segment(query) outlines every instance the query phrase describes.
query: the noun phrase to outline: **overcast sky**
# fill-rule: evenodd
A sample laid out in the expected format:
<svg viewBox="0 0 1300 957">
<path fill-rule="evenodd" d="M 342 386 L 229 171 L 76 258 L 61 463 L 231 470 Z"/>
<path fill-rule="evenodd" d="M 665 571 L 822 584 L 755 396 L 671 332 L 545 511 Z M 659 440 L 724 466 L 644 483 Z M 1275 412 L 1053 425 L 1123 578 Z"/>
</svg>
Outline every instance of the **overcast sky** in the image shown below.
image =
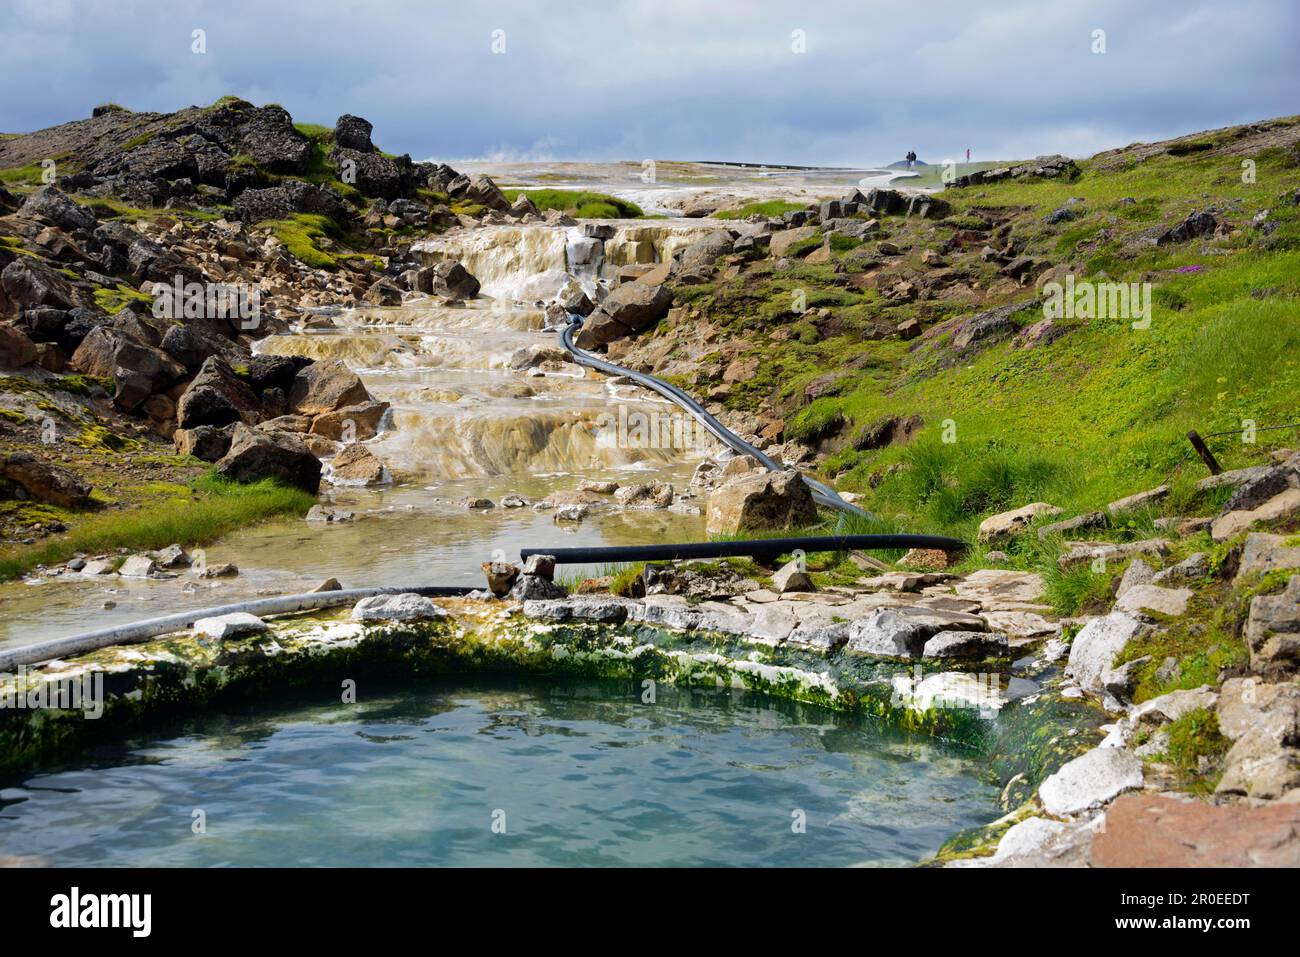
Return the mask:
<svg viewBox="0 0 1300 957">
<path fill-rule="evenodd" d="M 1104 148 L 1300 111 L 1300 2 L 1293 0 L 929 0 L 923 3 L 832 0 L 589 0 L 486 0 L 456 3 L 431 0 L 0 0 L 0 131 L 27 131 L 86 116 L 97 102 L 114 101 L 137 110 L 171 110 L 233 93 L 257 103 L 280 102 L 299 120 L 328 123 L 347 111 L 372 120 L 380 147 L 425 159 L 716 159 L 859 167 L 899 159 L 910 148 L 932 163 L 972 150 L 973 159 L 1015 158 L 1055 151 L 1083 157 Z M 193 53 L 193 30 L 206 31 L 206 53 Z M 1104 30 L 1105 53 L 1093 53 L 1095 30 Z"/>
</svg>

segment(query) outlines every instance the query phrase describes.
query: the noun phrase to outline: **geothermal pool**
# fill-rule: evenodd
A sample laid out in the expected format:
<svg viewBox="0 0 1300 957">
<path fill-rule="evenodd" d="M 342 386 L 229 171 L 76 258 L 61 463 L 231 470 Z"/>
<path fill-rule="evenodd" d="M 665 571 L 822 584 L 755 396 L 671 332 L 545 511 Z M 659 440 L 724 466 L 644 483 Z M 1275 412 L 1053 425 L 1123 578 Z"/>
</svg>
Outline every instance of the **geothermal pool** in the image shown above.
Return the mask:
<svg viewBox="0 0 1300 957">
<path fill-rule="evenodd" d="M 998 791 L 973 754 L 932 739 L 902 735 L 866 720 L 743 692 L 658 687 L 650 704 L 642 686 L 617 682 L 541 683 L 457 679 L 392 688 L 358 686 L 358 704 L 340 704 L 334 689 L 200 718 L 83 754 L 75 764 L 0 784 L 0 845 L 5 856 L 28 864 L 102 866 L 499 866 L 902 866 L 926 858 L 957 830 L 996 819 Z"/>
</svg>

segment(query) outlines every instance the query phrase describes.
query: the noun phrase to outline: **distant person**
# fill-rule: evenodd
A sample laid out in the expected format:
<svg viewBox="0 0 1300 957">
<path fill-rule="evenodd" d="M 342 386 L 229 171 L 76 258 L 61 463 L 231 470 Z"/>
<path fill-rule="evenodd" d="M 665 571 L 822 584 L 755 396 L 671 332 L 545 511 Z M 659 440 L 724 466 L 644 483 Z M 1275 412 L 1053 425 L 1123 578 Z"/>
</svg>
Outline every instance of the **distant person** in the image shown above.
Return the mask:
<svg viewBox="0 0 1300 957">
<path fill-rule="evenodd" d="M 909 151 L 906 155 L 907 166 L 909 170 L 913 168 L 918 155 L 913 151 Z"/>
<path fill-rule="evenodd" d="M 966 148 L 966 162 L 968 163 L 970 162 L 971 152 L 970 148 Z"/>
</svg>

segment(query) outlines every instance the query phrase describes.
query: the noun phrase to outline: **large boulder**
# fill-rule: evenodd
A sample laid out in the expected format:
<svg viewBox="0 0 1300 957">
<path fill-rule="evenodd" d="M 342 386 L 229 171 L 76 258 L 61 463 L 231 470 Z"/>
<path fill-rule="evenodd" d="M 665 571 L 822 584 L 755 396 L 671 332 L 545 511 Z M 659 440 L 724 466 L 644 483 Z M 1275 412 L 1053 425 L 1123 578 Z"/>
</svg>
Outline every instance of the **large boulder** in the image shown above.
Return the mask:
<svg viewBox="0 0 1300 957">
<path fill-rule="evenodd" d="M 621 325 L 635 332 L 642 330 L 660 319 L 667 313 L 672 301 L 672 290 L 665 285 L 652 285 L 638 280 L 619 285 L 600 303 L 600 310 Z"/>
<path fill-rule="evenodd" d="M 337 119 L 333 137 L 334 144 L 338 147 L 361 152 L 374 152 L 375 148 L 371 139 L 373 125 L 363 118 L 349 114 L 344 114 Z"/>
<path fill-rule="evenodd" d="M 447 192 L 452 198 L 466 202 L 484 206 L 490 209 L 504 212 L 509 210 L 510 204 L 491 178 L 483 174 L 477 174 L 471 177 L 462 175 L 456 177 L 447 185 Z"/>
<path fill-rule="evenodd" d="M 1293 667 L 1300 659 L 1300 575 L 1291 576 L 1284 590 L 1278 594 L 1258 595 L 1251 600 L 1244 634 L 1251 653 L 1252 665 L 1258 670 L 1282 667 Z"/>
<path fill-rule="evenodd" d="M 178 424 L 186 430 L 202 425 L 223 426 L 240 421 L 253 425 L 260 413 L 260 403 L 250 387 L 237 376 L 229 364 L 219 356 L 210 356 L 177 402 Z"/>
<path fill-rule="evenodd" d="M 41 260 L 26 256 L 20 256 L 6 266 L 0 274 L 0 281 L 5 297 L 12 303 L 21 307 L 48 306 L 65 310 L 77 305 L 79 297 L 68 278 Z"/>
<path fill-rule="evenodd" d="M 185 367 L 157 348 L 100 326 L 92 330 L 84 339 L 72 357 L 71 364 L 74 369 L 88 375 L 112 377 L 116 386 L 114 402 L 122 410 L 131 411 L 143 404 L 151 395 L 165 391 L 185 376 Z"/>
<path fill-rule="evenodd" d="M 478 295 L 481 283 L 461 264 L 453 260 L 445 260 L 435 264 L 432 268 L 431 291 L 435 294 L 457 299 L 472 299 Z"/>
<path fill-rule="evenodd" d="M 1072 676 L 1083 690 L 1096 694 L 1102 691 L 1104 674 L 1114 668 L 1116 660 L 1130 642 L 1143 631 L 1143 625 L 1136 619 L 1121 612 L 1115 612 L 1108 615 L 1092 619 L 1080 631 L 1071 645 L 1066 673 Z"/>
<path fill-rule="evenodd" d="M 754 473 L 724 484 L 711 493 L 708 506 L 707 529 L 709 534 L 730 534 L 767 529 L 781 529 L 812 524 L 817 521 L 817 514 L 810 490 L 796 469 L 780 472 Z"/>
<path fill-rule="evenodd" d="M 1060 509 L 1047 503 L 1036 502 L 1014 510 L 990 516 L 981 522 L 977 534 L 979 541 L 990 542 L 1012 538 L 1024 531 L 1034 519 L 1042 517 L 1054 517 L 1062 513 Z"/>
<path fill-rule="evenodd" d="M 21 486 L 29 496 L 40 501 L 71 508 L 82 507 L 90 503 L 91 486 L 67 469 L 48 463 L 27 452 L 18 451 L 6 454 L 0 458 L 0 477 Z"/>
<path fill-rule="evenodd" d="M 335 147 L 328 157 L 336 167 L 350 172 L 356 187 L 365 195 L 393 199 L 403 196 L 412 189 L 415 179 L 415 171 L 408 155 L 392 158 L 377 152 L 363 152 L 352 149 Z"/>
<path fill-rule="evenodd" d="M 70 232 L 95 229 L 96 218 L 90 210 L 76 203 L 54 186 L 43 186 L 28 196 L 19 211 L 20 215 L 37 218 Z"/>
<path fill-rule="evenodd" d="M 1139 789 L 1144 785 L 1143 760 L 1123 748 L 1097 748 L 1066 764 L 1044 781 L 1039 790 L 1039 797 L 1045 810 L 1050 814 L 1057 817 L 1080 813 L 1105 804 L 1124 792 Z"/>
<path fill-rule="evenodd" d="M 242 424 L 236 424 L 229 451 L 216 465 L 217 474 L 242 484 L 271 479 L 316 494 L 319 490 L 322 464 L 309 450 L 297 434 L 286 432 L 264 432 L 255 430 Z"/>
<path fill-rule="evenodd" d="M 348 214 L 342 198 L 329 187 L 312 185 L 298 180 L 288 180 L 278 185 L 260 189 L 246 189 L 234 201 L 235 216 L 247 223 L 284 219 L 299 213 L 319 214 L 335 221 L 346 220 Z"/>
<path fill-rule="evenodd" d="M 293 413 L 315 416 L 371 401 L 371 396 L 358 376 L 349 369 L 341 360 L 334 359 L 316 362 L 299 370 L 295 375 L 289 395 L 289 408 Z"/>
<path fill-rule="evenodd" d="M 173 442 L 178 455 L 191 455 L 203 461 L 216 462 L 225 456 L 230 449 L 233 432 L 233 426 L 221 427 L 204 425 L 189 429 L 179 428 L 173 434 Z"/>
<path fill-rule="evenodd" d="M 37 347 L 23 330 L 11 323 L 0 323 L 0 369 L 16 369 L 30 364 L 36 361 L 39 355 Z"/>
</svg>

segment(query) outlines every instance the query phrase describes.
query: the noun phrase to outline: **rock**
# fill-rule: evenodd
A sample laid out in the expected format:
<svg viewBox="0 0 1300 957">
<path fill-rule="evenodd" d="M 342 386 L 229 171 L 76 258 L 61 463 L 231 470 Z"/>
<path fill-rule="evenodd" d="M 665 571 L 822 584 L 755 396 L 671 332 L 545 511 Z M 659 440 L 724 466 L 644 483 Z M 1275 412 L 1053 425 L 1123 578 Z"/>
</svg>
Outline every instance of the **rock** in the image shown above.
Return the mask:
<svg viewBox="0 0 1300 957">
<path fill-rule="evenodd" d="M 390 483 L 392 479 L 383 463 L 365 445 L 353 444 L 347 446 L 334 457 L 329 464 L 328 478 L 331 483 L 337 485 L 347 485 L 370 486 Z"/>
<path fill-rule="evenodd" d="M 105 560 L 93 560 L 87 562 L 80 571 L 80 574 L 91 577 L 96 576 L 112 574 L 115 570 L 112 562 Z"/>
<path fill-rule="evenodd" d="M 1263 505 L 1275 496 L 1300 485 L 1300 476 L 1295 469 L 1284 465 L 1268 467 L 1263 471 L 1237 484 L 1235 490 L 1221 509 L 1224 514 L 1234 511 L 1251 511 Z"/>
<path fill-rule="evenodd" d="M 461 507 L 471 510 L 491 509 L 495 507 L 495 503 L 489 499 L 478 497 L 466 497 L 460 501 Z"/>
<path fill-rule="evenodd" d="M 229 450 L 233 433 L 233 427 L 220 428 L 213 426 L 201 426 L 191 429 L 177 429 L 173 434 L 173 443 L 178 455 L 191 455 L 203 461 L 216 462 L 226 455 Z"/>
<path fill-rule="evenodd" d="M 127 558 L 118 569 L 118 574 L 123 577 L 130 578 L 147 578 L 153 576 L 157 570 L 157 566 L 152 558 L 146 555 L 135 555 Z"/>
<path fill-rule="evenodd" d="M 529 505 L 528 500 L 517 494 L 511 493 L 504 496 L 501 501 L 502 508 L 523 508 Z"/>
<path fill-rule="evenodd" d="M 55 187 L 47 185 L 41 187 L 27 197 L 19 211 L 19 215 L 43 220 L 68 232 L 75 232 L 79 230 L 93 230 L 96 224 L 96 218 L 90 210 L 76 203 Z"/>
<path fill-rule="evenodd" d="M 113 377 L 115 385 L 114 403 L 125 411 L 133 411 L 155 393 L 164 392 L 186 375 L 185 367 L 157 348 L 97 326 L 87 334 L 71 358 L 73 369 L 88 375 Z"/>
<path fill-rule="evenodd" d="M 776 233 L 771 237 L 769 249 L 772 258 L 777 259 L 784 258 L 792 247 L 813 237 L 816 231 L 816 227 L 810 226 L 799 226 Z"/>
<path fill-rule="evenodd" d="M 221 427 L 241 421 L 251 424 L 259 417 L 260 402 L 250 387 L 237 376 L 231 366 L 223 358 L 212 356 L 205 360 L 198 373 L 182 395 L 177 405 L 178 424 L 182 429 L 191 429 L 204 425 Z"/>
<path fill-rule="evenodd" d="M 511 563 L 499 561 L 481 563 L 481 567 L 486 577 L 489 589 L 496 597 L 505 597 L 510 591 L 520 573 L 519 567 Z"/>
<path fill-rule="evenodd" d="M 241 637 L 268 631 L 268 626 L 257 616 L 244 612 L 234 612 L 229 614 L 199 619 L 192 624 L 192 630 L 198 634 L 221 640 Z"/>
<path fill-rule="evenodd" d="M 30 498 L 67 508 L 82 508 L 91 504 L 91 486 L 67 469 L 47 462 L 28 452 L 17 451 L 0 455 L 0 477 L 21 486 Z"/>
<path fill-rule="evenodd" d="M 559 600 L 530 600 L 523 603 L 523 612 L 526 617 L 554 621 L 580 621 L 613 624 L 618 624 L 627 620 L 631 612 L 638 608 L 638 602 L 609 595 L 573 595 Z"/>
<path fill-rule="evenodd" d="M 337 222 L 345 222 L 349 217 L 347 207 L 338 193 L 328 187 L 309 184 L 295 179 L 290 179 L 272 187 L 244 189 L 234 201 L 235 214 L 243 223 L 253 224 L 269 220 L 284 220 L 301 213 L 320 215 Z"/>
<path fill-rule="evenodd" d="M 321 463 L 308 449 L 296 434 L 286 432 L 266 433 L 257 431 L 241 424 L 236 424 L 229 451 L 217 462 L 216 473 L 224 477 L 242 483 L 250 483 L 269 478 L 314 494 L 320 490 Z"/>
<path fill-rule="evenodd" d="M 950 345 L 953 350 L 964 351 L 979 343 L 989 343 L 1013 334 L 1018 328 L 1013 317 L 1034 303 L 1016 302 L 975 314 L 954 324 Z"/>
<path fill-rule="evenodd" d="M 673 504 L 676 494 L 674 486 L 669 483 L 653 483 L 649 485 L 637 485 L 621 487 L 614 492 L 614 497 L 617 502 L 625 507 L 649 508 L 658 509 L 669 508 Z"/>
<path fill-rule="evenodd" d="M 361 599 L 352 609 L 351 616 L 355 620 L 368 621 L 380 620 L 395 621 L 435 620 L 448 617 L 448 612 L 428 598 L 415 593 L 401 593 L 388 595 L 376 595 Z"/>
<path fill-rule="evenodd" d="M 590 514 L 590 507 L 583 505 L 563 505 L 555 509 L 555 514 L 550 517 L 556 521 L 580 521 Z"/>
<path fill-rule="evenodd" d="M 1193 800 L 1183 800 L 1163 795 L 1145 794 L 1121 796 L 1106 812 L 1105 825 L 1092 840 L 1092 860 L 1095 867 L 1197 868 L 1300 867 L 1300 805 L 1281 803 L 1259 807 L 1237 804 L 1216 806 Z"/>
<path fill-rule="evenodd" d="M 289 431 L 307 431 L 337 441 L 355 442 L 370 439 L 377 435 L 383 418 L 390 408 L 389 402 L 371 400 L 318 415 L 309 420 L 309 427 L 305 429 L 289 429 Z"/>
<path fill-rule="evenodd" d="M 516 601 L 550 600 L 568 597 L 565 589 L 554 583 L 548 578 L 531 574 L 521 574 L 510 589 L 508 597 Z"/>
<path fill-rule="evenodd" d="M 1064 535 L 1071 532 L 1089 529 L 1105 529 L 1109 523 L 1107 515 L 1101 511 L 1096 511 L 1065 520 L 1044 525 L 1038 529 L 1038 536 L 1040 540 L 1044 540 L 1053 535 Z"/>
<path fill-rule="evenodd" d="M 804 569 L 801 560 L 795 559 L 785 565 L 772 575 L 773 590 L 780 594 L 796 592 L 811 592 L 816 590 L 811 578 Z"/>
<path fill-rule="evenodd" d="M 1080 631 L 1072 643 L 1066 673 L 1074 677 L 1080 688 L 1087 692 L 1101 693 L 1103 674 L 1114 668 L 1115 661 L 1131 641 L 1142 632 L 1143 626 L 1138 620 L 1121 612 L 1113 612 L 1109 615 L 1092 619 Z"/>
<path fill-rule="evenodd" d="M 1217 542 L 1227 540 L 1258 523 L 1276 521 L 1290 518 L 1300 513 L 1300 488 L 1290 488 L 1269 499 L 1263 504 L 1252 510 L 1241 510 L 1229 512 L 1215 519 L 1211 526 L 1211 537 Z"/>
<path fill-rule="evenodd" d="M 620 325 L 635 332 L 641 331 L 664 316 L 672 303 L 672 290 L 665 285 L 654 286 L 638 280 L 617 286 L 601 303 L 598 310 Z"/>
<path fill-rule="evenodd" d="M 1279 570 L 1300 569 L 1300 542 L 1292 546 L 1293 537 L 1261 533 L 1254 533 L 1247 536 L 1242 551 L 1234 584 L 1242 585 L 1257 577 Z"/>
<path fill-rule="evenodd" d="M 1150 656 L 1143 656 L 1103 672 L 1101 679 L 1102 690 L 1116 699 L 1125 702 L 1131 698 L 1137 681 L 1137 671 L 1144 665 L 1150 661 Z"/>
<path fill-rule="evenodd" d="M 433 266 L 432 293 L 449 298 L 465 300 L 474 299 L 480 291 L 480 282 L 458 262 L 450 260 L 443 260 Z"/>
<path fill-rule="evenodd" d="M 199 572 L 200 577 L 206 579 L 215 579 L 233 577 L 239 576 L 239 569 L 234 563 L 219 563 L 204 567 Z"/>
<path fill-rule="evenodd" d="M 333 524 L 353 521 L 355 516 L 353 512 L 331 506 L 317 504 L 312 506 L 303 519 L 310 523 Z"/>
<path fill-rule="evenodd" d="M 916 338 L 922 334 L 923 328 L 920 322 L 915 319 L 908 319 L 896 326 L 895 331 L 902 340 L 910 340 Z"/>
<path fill-rule="evenodd" d="M 1097 827 L 1096 822 L 1086 821 L 1066 823 L 1039 817 L 1030 817 L 1010 827 L 1003 836 L 994 855 L 990 858 L 980 858 L 954 861 L 949 866 L 979 867 L 1038 868 L 1086 867 L 1090 864 L 1093 835 Z"/>
<path fill-rule="evenodd" d="M 809 489 L 796 470 L 754 474 L 741 477 L 718 487 L 710 495 L 707 514 L 707 533 L 711 535 L 730 534 L 767 529 L 780 529 L 814 524 L 817 520 L 816 509 Z"/>
<path fill-rule="evenodd" d="M 1152 583 L 1156 571 L 1140 558 L 1134 558 L 1126 569 L 1117 586 L 1116 593 L 1117 598 L 1121 597 L 1127 592 L 1135 587 Z"/>
<path fill-rule="evenodd" d="M 1052 517 L 1060 514 L 1060 509 L 1047 503 L 1035 502 L 1017 509 L 988 517 L 980 524 L 977 535 L 980 541 L 993 541 L 1014 537 L 1022 532 L 1036 518 L 1047 516 Z"/>
<path fill-rule="evenodd" d="M 1009 656 L 1009 644 L 1006 635 L 977 631 L 940 631 L 925 641 L 922 651 L 922 659 L 968 659 L 1003 658 Z"/>
<path fill-rule="evenodd" d="M 887 589 L 902 592 L 919 592 L 926 588 L 949 581 L 954 577 L 947 573 L 937 573 L 889 571 L 859 581 L 867 589 L 878 590 Z"/>
<path fill-rule="evenodd" d="M 342 586 L 337 578 L 329 577 L 309 590 L 309 593 L 323 593 L 343 590 Z"/>
<path fill-rule="evenodd" d="M 1172 589 L 1150 584 L 1132 585 L 1113 606 L 1115 611 L 1128 613 L 1134 617 L 1147 620 L 1158 620 L 1165 617 L 1177 617 L 1186 613 L 1187 605 L 1194 593 L 1188 588 Z"/>
<path fill-rule="evenodd" d="M 337 119 L 333 139 L 336 146 L 360 152 L 374 152 L 375 148 L 371 140 L 372 124 L 363 118 L 348 114 L 344 114 Z"/>
<path fill-rule="evenodd" d="M 553 579 L 556 562 L 555 556 L 539 554 L 534 554 L 525 559 L 523 567 L 523 573 L 540 577 L 549 581 Z"/>
<path fill-rule="evenodd" d="M 1203 552 L 1196 552 L 1177 564 L 1154 574 L 1151 580 L 1152 584 L 1163 585 L 1171 583 L 1205 581 L 1211 576 L 1211 570 L 1209 560 Z"/>
<path fill-rule="evenodd" d="M 1144 784 L 1143 764 L 1140 758 L 1121 748 L 1096 748 L 1066 764 L 1042 783 L 1039 790 L 1039 797 L 1045 810 L 1054 817 L 1072 815 L 1103 805 L 1126 791 L 1140 789 Z"/>
<path fill-rule="evenodd" d="M 1001 611 L 984 609 L 981 614 L 990 629 L 1006 634 L 1012 647 L 1016 648 L 1033 642 L 1038 639 L 1058 635 L 1061 631 L 1061 625 L 1032 612 L 1012 610 Z"/>
<path fill-rule="evenodd" d="M 949 630 L 982 631 L 985 627 L 983 620 L 973 615 L 916 607 L 877 608 L 865 618 L 854 621 L 849 628 L 846 650 L 852 653 L 886 658 L 913 658 L 921 655 L 927 640 L 942 631 Z"/>
<path fill-rule="evenodd" d="M 1278 666 L 1300 663 L 1300 575 L 1290 577 L 1285 589 L 1277 594 L 1258 595 L 1251 600 L 1244 635 L 1250 651 L 1252 668 L 1259 671 Z"/>
<path fill-rule="evenodd" d="M 0 323 L 0 368 L 17 369 L 36 362 L 40 354 L 36 345 L 23 330 L 10 323 Z"/>
<path fill-rule="evenodd" d="M 1125 497 L 1110 503 L 1106 508 L 1110 516 L 1115 517 L 1144 508 L 1150 508 L 1167 498 L 1171 488 L 1167 485 L 1162 485 L 1151 489 Z"/>
<path fill-rule="evenodd" d="M 1213 233 L 1219 227 L 1219 222 L 1213 213 L 1208 211 L 1201 211 L 1192 214 L 1175 226 L 1159 235 L 1156 241 L 1157 245 L 1186 242 L 1195 238 Z"/>
<path fill-rule="evenodd" d="M 156 552 L 152 556 L 158 568 L 169 569 L 189 567 L 192 563 L 190 556 L 180 544 L 174 544 Z"/>
<path fill-rule="evenodd" d="M 1206 685 L 1196 689 L 1174 691 L 1143 702 L 1130 713 L 1129 720 L 1132 725 L 1144 724 L 1157 726 L 1173 722 L 1195 710 L 1202 709 L 1214 710 L 1220 696 Z"/>
<path fill-rule="evenodd" d="M 0 274 L 0 286 L 6 298 L 15 306 L 26 307 L 46 306 L 65 310 L 69 310 L 78 305 L 79 296 L 67 277 L 42 260 L 20 255 L 5 266 Z"/>
<path fill-rule="evenodd" d="M 898 564 L 908 568 L 924 570 L 941 570 L 947 568 L 949 563 L 949 555 L 941 549 L 930 549 L 912 548 L 899 560 Z"/>
<path fill-rule="evenodd" d="M 980 569 L 956 580 L 953 587 L 957 596 L 982 602 L 987 609 L 999 605 L 1036 603 L 1043 595 L 1045 584 L 1042 576 L 1037 573 L 997 569 Z"/>
<path fill-rule="evenodd" d="M 1078 565 L 1100 561 L 1104 563 L 1117 562 L 1140 555 L 1163 558 L 1169 553 L 1169 542 L 1163 539 L 1153 539 L 1122 543 L 1064 542 L 1068 550 L 1057 559 L 1058 567 L 1063 571 Z"/>
<path fill-rule="evenodd" d="M 371 402 L 372 398 L 359 378 L 339 359 L 319 361 L 303 368 L 295 375 L 289 395 L 289 407 L 293 412 L 304 415 L 318 416 Z"/>
</svg>

